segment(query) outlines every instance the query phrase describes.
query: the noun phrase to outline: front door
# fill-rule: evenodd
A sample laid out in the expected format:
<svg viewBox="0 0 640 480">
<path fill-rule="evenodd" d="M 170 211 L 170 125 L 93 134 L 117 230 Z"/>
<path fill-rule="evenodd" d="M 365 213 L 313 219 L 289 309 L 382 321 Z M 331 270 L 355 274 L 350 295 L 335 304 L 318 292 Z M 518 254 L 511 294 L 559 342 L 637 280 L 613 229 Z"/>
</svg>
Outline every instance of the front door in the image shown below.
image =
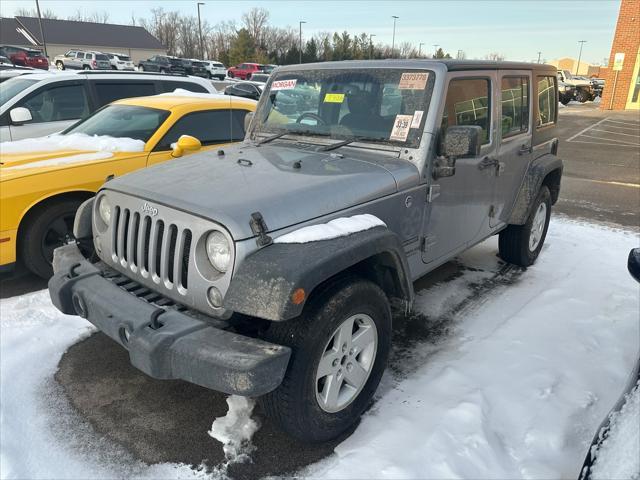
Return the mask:
<svg viewBox="0 0 640 480">
<path fill-rule="evenodd" d="M 470 78 L 466 72 L 449 73 L 446 99 L 441 111 L 441 129 L 456 125 L 476 125 L 482 128 L 483 143 L 478 157 L 457 159 L 454 176 L 433 180 L 431 187 L 431 202 L 425 226 L 423 245 L 423 259 L 425 263 L 437 262 L 447 258 L 489 233 L 489 217 L 493 212 L 492 202 L 496 178 L 495 169 L 497 145 L 495 109 L 493 105 L 494 92 L 497 76 L 495 71 L 479 72 Z"/>
</svg>

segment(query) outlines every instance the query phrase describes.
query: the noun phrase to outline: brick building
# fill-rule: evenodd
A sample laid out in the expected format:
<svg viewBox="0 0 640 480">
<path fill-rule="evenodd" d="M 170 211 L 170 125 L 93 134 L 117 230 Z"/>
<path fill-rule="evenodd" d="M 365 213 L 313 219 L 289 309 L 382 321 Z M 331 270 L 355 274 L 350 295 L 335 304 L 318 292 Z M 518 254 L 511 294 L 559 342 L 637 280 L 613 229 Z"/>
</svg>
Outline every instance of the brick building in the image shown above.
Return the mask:
<svg viewBox="0 0 640 480">
<path fill-rule="evenodd" d="M 621 0 L 621 4 L 609 61 L 609 67 L 606 71 L 606 83 L 600 108 L 617 110 L 630 109 L 640 109 L 640 0 Z M 614 70 L 614 60 L 617 54 L 624 54 L 622 69 L 618 71 Z"/>
</svg>

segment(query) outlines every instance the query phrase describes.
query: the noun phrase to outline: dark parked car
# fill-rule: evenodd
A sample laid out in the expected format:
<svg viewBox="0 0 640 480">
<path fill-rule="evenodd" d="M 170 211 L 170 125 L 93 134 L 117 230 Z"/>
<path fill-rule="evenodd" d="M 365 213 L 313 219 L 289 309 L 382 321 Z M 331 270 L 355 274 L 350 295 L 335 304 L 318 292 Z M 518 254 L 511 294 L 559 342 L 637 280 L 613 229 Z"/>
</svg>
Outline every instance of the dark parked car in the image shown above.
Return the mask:
<svg viewBox="0 0 640 480">
<path fill-rule="evenodd" d="M 575 99 L 576 93 L 576 88 L 573 86 L 565 83 L 559 80 L 558 83 L 558 90 L 559 100 L 563 105 L 567 105 L 571 101 Z"/>
<path fill-rule="evenodd" d="M 49 63 L 46 57 L 39 50 L 7 45 L 2 45 L 0 48 L 0 55 L 7 57 L 14 65 L 36 68 L 47 70 L 49 69 Z"/>
<path fill-rule="evenodd" d="M 257 100 L 259 99 L 262 93 L 261 86 L 255 83 L 251 82 L 238 82 L 238 83 L 227 86 L 224 91 L 224 95 L 230 95 Z"/>
<path fill-rule="evenodd" d="M 186 74 L 189 75 L 197 76 L 205 78 L 208 77 L 208 73 L 206 67 L 204 63 L 196 60 L 185 59 L 181 59 Z"/>
<path fill-rule="evenodd" d="M 185 70 L 184 65 L 182 60 L 177 58 L 161 55 L 156 55 L 147 60 L 139 62 L 139 69 L 143 71 L 166 73 L 177 73 L 184 74 Z"/>
</svg>

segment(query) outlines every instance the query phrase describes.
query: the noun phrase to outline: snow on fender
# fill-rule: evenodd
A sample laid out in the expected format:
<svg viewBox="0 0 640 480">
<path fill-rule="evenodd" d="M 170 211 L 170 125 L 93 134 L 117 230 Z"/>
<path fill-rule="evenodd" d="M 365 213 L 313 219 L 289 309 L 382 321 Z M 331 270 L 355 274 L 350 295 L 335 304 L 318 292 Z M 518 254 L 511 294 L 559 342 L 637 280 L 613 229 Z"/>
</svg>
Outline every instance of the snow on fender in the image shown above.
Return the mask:
<svg viewBox="0 0 640 480">
<path fill-rule="evenodd" d="M 327 240 L 349 235 L 358 232 L 368 230 L 375 227 L 381 226 L 386 227 L 386 224 L 376 216 L 369 214 L 362 214 L 349 217 L 343 217 L 332 220 L 326 223 L 303 227 L 287 234 L 281 236 L 274 239 L 274 243 L 307 243 L 315 241 Z"/>
</svg>

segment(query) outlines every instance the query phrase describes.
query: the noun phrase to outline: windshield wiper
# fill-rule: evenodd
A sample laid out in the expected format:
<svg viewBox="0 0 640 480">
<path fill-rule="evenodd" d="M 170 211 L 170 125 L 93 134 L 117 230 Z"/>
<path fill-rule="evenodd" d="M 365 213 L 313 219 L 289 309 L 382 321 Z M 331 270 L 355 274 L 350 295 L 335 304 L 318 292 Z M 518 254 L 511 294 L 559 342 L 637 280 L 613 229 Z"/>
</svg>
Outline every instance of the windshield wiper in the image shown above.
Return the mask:
<svg viewBox="0 0 640 480">
<path fill-rule="evenodd" d="M 281 132 L 277 134 L 267 137 L 257 142 L 257 145 L 260 145 L 265 144 L 282 137 L 290 133 L 289 131 L 284 131 L 286 132 Z"/>
<path fill-rule="evenodd" d="M 319 149 L 319 151 L 328 151 L 332 150 L 348 145 L 357 141 L 367 139 L 364 137 L 352 137 L 352 138 L 325 146 Z"/>
</svg>

